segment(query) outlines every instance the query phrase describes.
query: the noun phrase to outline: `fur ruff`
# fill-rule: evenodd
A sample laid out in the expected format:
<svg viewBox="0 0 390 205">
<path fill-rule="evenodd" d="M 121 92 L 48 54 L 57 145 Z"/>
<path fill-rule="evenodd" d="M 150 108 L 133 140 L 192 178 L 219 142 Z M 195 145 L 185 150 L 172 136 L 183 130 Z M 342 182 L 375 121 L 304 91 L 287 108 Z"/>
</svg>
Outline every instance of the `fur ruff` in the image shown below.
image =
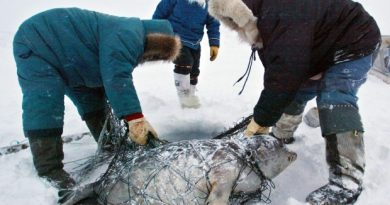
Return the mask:
<svg viewBox="0 0 390 205">
<path fill-rule="evenodd" d="M 180 39 L 178 36 L 171 36 L 157 33 L 147 34 L 145 45 L 144 52 L 142 56 L 141 63 L 143 63 L 149 61 L 156 61 L 160 60 L 169 61 L 173 61 L 176 59 L 180 52 L 181 47 L 182 47 Z"/>
<path fill-rule="evenodd" d="M 240 38 L 248 43 L 257 47 L 262 47 L 260 33 L 257 27 L 257 17 L 255 17 L 250 9 L 240 0 L 209 0 L 208 3 L 209 7 L 208 8 L 209 13 L 214 17 L 219 20 L 225 25 L 231 29 L 237 31 Z"/>
</svg>

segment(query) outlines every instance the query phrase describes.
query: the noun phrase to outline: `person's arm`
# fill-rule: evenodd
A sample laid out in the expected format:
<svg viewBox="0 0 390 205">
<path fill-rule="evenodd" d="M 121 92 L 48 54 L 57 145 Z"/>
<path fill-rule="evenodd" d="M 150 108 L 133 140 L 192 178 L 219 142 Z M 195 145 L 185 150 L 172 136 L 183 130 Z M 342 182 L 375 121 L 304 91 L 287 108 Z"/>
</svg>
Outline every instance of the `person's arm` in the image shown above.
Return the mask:
<svg viewBox="0 0 390 205">
<path fill-rule="evenodd" d="M 133 69 L 138 65 L 138 62 L 144 52 L 145 34 L 143 23 L 137 18 L 122 18 L 105 15 L 100 17 L 99 22 L 99 59 L 101 76 L 106 95 L 114 111 L 115 115 L 127 121 L 129 131 L 128 138 L 138 144 L 142 145 L 146 144 L 149 137 L 149 134 L 155 138 L 159 137 L 156 132 L 147 120 L 143 116 L 139 100 L 133 83 L 132 76 Z"/>
<path fill-rule="evenodd" d="M 166 19 L 171 15 L 175 5 L 177 1 L 178 0 L 161 0 L 157 6 L 155 11 L 152 17 L 152 19 Z"/>
<path fill-rule="evenodd" d="M 220 25 L 219 21 L 214 18 L 209 14 L 207 14 L 207 18 L 206 23 L 207 33 L 209 41 L 209 45 L 211 46 L 215 46 L 219 47 L 220 45 Z"/>
<path fill-rule="evenodd" d="M 220 30 L 219 32 L 220 23 L 214 18 L 208 14 L 207 15 L 206 25 L 209 42 L 210 48 L 210 61 L 214 61 L 216 59 L 220 45 Z"/>
<path fill-rule="evenodd" d="M 101 68 L 101 72 L 104 88 L 109 101 L 114 110 L 116 115 L 122 118 L 125 116 L 130 115 L 134 113 L 142 113 L 140 103 L 133 83 L 132 72 L 136 64 L 136 59 L 132 56 L 130 56 L 128 52 L 124 52 L 120 50 L 112 49 L 111 45 L 104 45 L 101 47 L 109 47 L 105 49 L 101 49 L 100 60 Z"/>
<path fill-rule="evenodd" d="M 263 127 L 273 126 L 279 119 L 283 113 L 284 109 L 291 103 L 302 83 L 310 77 L 309 74 L 311 55 L 311 50 L 313 39 L 313 28 L 312 24 L 295 19 L 277 20 L 273 19 L 268 22 L 262 22 L 264 30 L 260 29 L 264 42 L 264 48 L 261 52 L 261 58 L 265 68 L 264 79 L 264 88 L 258 101 L 254 109 L 254 121 L 259 125 Z"/>
<path fill-rule="evenodd" d="M 136 113 L 142 113 L 140 103 L 133 82 L 132 74 L 133 70 L 138 64 L 138 60 L 143 52 L 145 38 L 143 31 L 143 26 L 140 20 L 135 18 L 130 20 L 126 18 L 121 18 L 110 16 L 103 16 L 99 22 L 99 55 L 100 71 L 103 84 L 107 97 L 116 115 L 121 118 Z"/>
</svg>

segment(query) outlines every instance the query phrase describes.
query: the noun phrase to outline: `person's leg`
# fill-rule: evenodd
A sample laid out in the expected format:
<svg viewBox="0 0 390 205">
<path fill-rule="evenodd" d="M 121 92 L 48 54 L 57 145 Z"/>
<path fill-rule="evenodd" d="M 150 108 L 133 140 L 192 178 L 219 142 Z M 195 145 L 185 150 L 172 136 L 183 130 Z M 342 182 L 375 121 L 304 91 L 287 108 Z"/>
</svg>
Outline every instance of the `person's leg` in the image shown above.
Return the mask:
<svg viewBox="0 0 390 205">
<path fill-rule="evenodd" d="M 86 124 L 95 140 L 97 142 L 99 141 L 99 137 L 103 127 L 107 114 L 107 104 L 106 99 L 103 88 L 74 87 L 74 88 L 66 88 L 66 94 L 72 101 L 75 104 L 82 119 Z"/>
<path fill-rule="evenodd" d="M 177 91 L 180 103 L 183 108 L 193 108 L 194 104 L 191 97 L 190 96 L 190 88 L 191 90 L 190 81 L 190 76 L 191 70 L 194 64 L 194 61 L 191 49 L 185 46 L 183 46 L 180 53 L 179 57 L 174 61 L 175 66 L 174 73 L 175 86 Z"/>
<path fill-rule="evenodd" d="M 196 50 L 192 49 L 191 52 L 192 56 L 194 61 L 193 60 L 193 65 L 191 69 L 190 76 L 190 84 L 196 86 L 198 83 L 198 77 L 200 73 L 200 68 L 199 70 L 200 65 L 201 49 L 200 47 L 198 50 Z"/>
<path fill-rule="evenodd" d="M 191 51 L 194 61 L 190 74 L 190 90 L 189 94 L 190 100 L 192 103 L 192 108 L 198 108 L 201 106 L 199 97 L 195 94 L 197 90 L 198 78 L 200 71 L 199 67 L 200 67 L 201 48 L 200 48 L 196 50 L 192 49 Z"/>
<path fill-rule="evenodd" d="M 188 92 L 190 85 L 190 74 L 194 61 L 191 54 L 190 48 L 183 46 L 178 57 L 176 58 L 174 62 L 175 66 L 174 71 L 174 75 L 175 85 L 178 92 L 179 96 L 182 95 L 186 94 L 186 92 Z"/>
<path fill-rule="evenodd" d="M 319 116 L 319 112 L 317 107 L 314 107 L 310 108 L 306 114 L 304 114 L 303 119 L 304 123 L 311 127 L 314 128 L 320 127 Z"/>
<path fill-rule="evenodd" d="M 276 124 L 272 128 L 272 134 L 276 137 L 280 139 L 287 144 L 294 142 L 294 136 L 293 138 L 294 133 L 302 121 L 302 114 L 308 101 L 314 98 L 317 94 L 317 87 L 319 81 L 314 81 L 310 80 L 304 84 L 297 93 L 293 101 L 285 110 L 283 114 Z"/>
<path fill-rule="evenodd" d="M 362 190 L 362 182 L 365 164 L 363 134 L 363 126 L 361 120 L 357 103 L 358 98 L 356 95 L 360 87 L 366 80 L 368 71 L 372 66 L 372 55 L 352 61 L 333 66 L 325 73 L 321 83 L 320 92 L 317 98 L 317 103 L 319 111 L 320 122 L 322 133 L 326 142 L 326 159 L 329 166 L 329 183 L 311 193 L 306 200 L 312 204 L 343 204 L 352 203 L 356 201 Z"/>
<path fill-rule="evenodd" d="M 55 186 L 59 188 L 69 188 L 75 184 L 72 178 L 63 169 L 63 165 L 62 161 L 64 157 L 62 146 L 62 141 L 61 137 L 63 129 L 64 105 L 64 82 L 54 67 L 41 58 L 33 54 L 28 48 L 21 44 L 14 44 L 14 51 L 19 83 L 21 87 L 23 95 L 23 127 L 25 135 L 29 140 L 31 152 L 33 157 L 33 162 L 39 176 L 45 178 Z"/>
</svg>

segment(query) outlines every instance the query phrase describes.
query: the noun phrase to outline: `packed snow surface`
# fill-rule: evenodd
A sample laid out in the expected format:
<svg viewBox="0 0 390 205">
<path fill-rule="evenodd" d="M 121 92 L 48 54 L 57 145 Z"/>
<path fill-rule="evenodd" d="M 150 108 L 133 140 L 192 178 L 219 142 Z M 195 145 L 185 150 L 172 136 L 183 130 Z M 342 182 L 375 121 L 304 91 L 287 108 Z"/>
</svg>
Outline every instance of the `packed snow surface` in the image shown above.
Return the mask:
<svg viewBox="0 0 390 205">
<path fill-rule="evenodd" d="M 180 109 L 173 81 L 173 65 L 168 63 L 147 63 L 136 68 L 133 74 L 135 84 L 141 103 L 144 114 L 162 137 L 168 140 L 177 140 L 197 138 L 208 138 L 239 121 L 243 117 L 251 114 L 262 89 L 262 78 L 263 68 L 259 60 L 255 62 L 247 85 L 242 95 L 238 96 L 242 83 L 233 87 L 233 83 L 244 73 L 250 54 L 250 47 L 239 41 L 237 35 L 222 26 L 221 33 L 221 45 L 218 58 L 213 62 L 209 61 L 209 50 L 206 35 L 202 43 L 201 73 L 198 88 L 202 105 L 201 109 Z M 0 106 L 0 147 L 25 141 L 22 130 L 21 107 L 22 96 L 17 80 L 16 69 L 12 54 L 12 38 L 18 27 L 25 19 L 43 10 L 59 7 L 78 7 L 107 13 L 120 16 L 135 16 L 146 19 L 151 17 L 159 0 L 116 0 L 108 2 L 103 0 L 86 0 L 82 1 L 68 0 L 26 0 L 12 1 L 0 0 L 0 91 L 1 95 Z M 356 205 L 388 205 L 390 185 L 390 111 L 389 107 L 390 95 L 390 86 L 373 76 L 368 76 L 367 82 L 359 91 L 359 103 L 362 117 L 365 128 L 366 168 L 364 180 L 364 189 Z M 297 131 L 297 141 L 288 147 L 298 153 L 298 159 L 280 175 L 273 180 L 276 186 L 271 198 L 273 205 L 298 205 L 303 204 L 308 193 L 327 182 L 328 170 L 325 162 L 324 141 L 318 128 L 311 128 L 302 123 Z M 15 154 L 0 156 L 0 204 L 31 204 L 48 205 L 55 204 L 57 200 L 57 191 L 37 178 L 32 162 L 30 150 L 24 150 Z M 79 141 L 64 145 L 65 159 L 65 169 L 71 171 L 84 158 L 94 154 L 96 145 L 92 138 L 84 138 Z M 373 15 L 384 34 L 390 35 L 389 11 L 390 5 L 389 0 L 361 0 L 362 5 Z M 87 128 L 79 116 L 71 101 L 66 99 L 64 135 L 85 132 Z M 306 110 L 315 105 L 315 101 L 310 101 Z"/>
</svg>

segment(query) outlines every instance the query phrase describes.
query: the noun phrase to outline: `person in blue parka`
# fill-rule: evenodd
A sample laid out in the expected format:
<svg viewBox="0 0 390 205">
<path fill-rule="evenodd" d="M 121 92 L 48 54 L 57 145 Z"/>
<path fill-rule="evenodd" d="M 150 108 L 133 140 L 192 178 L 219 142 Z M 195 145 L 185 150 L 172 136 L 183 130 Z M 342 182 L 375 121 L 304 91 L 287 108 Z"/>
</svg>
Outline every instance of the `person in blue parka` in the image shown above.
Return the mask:
<svg viewBox="0 0 390 205">
<path fill-rule="evenodd" d="M 181 106 L 184 108 L 196 108 L 200 107 L 199 98 L 195 95 L 196 87 L 198 82 L 201 48 L 200 43 L 203 37 L 205 26 L 207 29 L 207 33 L 209 41 L 210 51 L 210 61 L 214 61 L 217 56 L 220 43 L 220 34 L 219 30 L 220 24 L 216 19 L 209 15 L 207 10 L 208 6 L 207 3 L 201 5 L 191 0 L 161 0 L 157 6 L 152 19 L 167 19 L 172 25 L 174 31 L 180 38 L 183 45 L 179 57 L 174 62 L 175 66 L 174 73 L 175 86 L 177 91 Z"/>
<path fill-rule="evenodd" d="M 145 144 L 149 133 L 156 137 L 156 133 L 143 115 L 138 97 L 132 79 L 132 71 L 137 65 L 146 61 L 163 60 L 173 61 L 180 51 L 181 45 L 179 38 L 175 36 L 172 28 L 169 22 L 165 20 L 141 20 L 137 18 L 119 17 L 77 8 L 60 8 L 42 12 L 26 20 L 19 28 L 14 38 L 14 55 L 17 67 L 17 73 L 23 96 L 23 127 L 25 135 L 29 140 L 35 168 L 39 176 L 47 179 L 59 188 L 66 188 L 73 185 L 74 181 L 63 169 L 62 161 L 64 157 L 61 137 L 63 130 L 64 108 L 64 95 L 68 96 L 76 106 L 81 117 L 85 121 L 93 136 L 97 141 L 105 116 L 105 111 L 107 100 L 117 117 L 127 120 L 129 128 L 129 138 L 139 144 Z"/>
</svg>

